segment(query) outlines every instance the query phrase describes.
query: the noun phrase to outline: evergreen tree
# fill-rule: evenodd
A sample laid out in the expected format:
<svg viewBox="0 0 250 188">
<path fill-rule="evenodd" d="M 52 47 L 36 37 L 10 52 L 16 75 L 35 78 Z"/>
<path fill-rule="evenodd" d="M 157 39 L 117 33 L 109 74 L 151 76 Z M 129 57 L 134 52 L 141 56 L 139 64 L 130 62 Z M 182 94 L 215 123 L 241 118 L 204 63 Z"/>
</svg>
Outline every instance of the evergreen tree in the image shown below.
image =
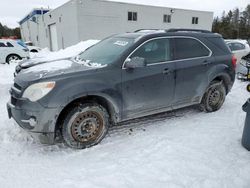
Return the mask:
<svg viewBox="0 0 250 188">
<path fill-rule="evenodd" d="M 224 10 L 221 17 L 222 18 L 216 17 L 213 21 L 213 26 L 212 31 L 218 33 L 222 34 L 222 36 L 226 39 L 234 39 L 238 38 L 243 39 L 250 39 L 250 3 L 245 9 L 243 12 L 240 12 L 238 8 L 231 10 L 227 13 Z"/>
</svg>

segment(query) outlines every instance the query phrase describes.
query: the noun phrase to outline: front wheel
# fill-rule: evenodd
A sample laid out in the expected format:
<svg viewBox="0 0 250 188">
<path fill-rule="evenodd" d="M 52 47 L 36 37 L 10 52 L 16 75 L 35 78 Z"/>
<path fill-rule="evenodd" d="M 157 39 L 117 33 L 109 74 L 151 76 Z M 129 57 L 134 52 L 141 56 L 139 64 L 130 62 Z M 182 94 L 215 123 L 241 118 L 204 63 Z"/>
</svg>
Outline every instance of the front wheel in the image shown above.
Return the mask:
<svg viewBox="0 0 250 188">
<path fill-rule="evenodd" d="M 16 62 L 19 60 L 21 60 L 21 57 L 15 54 L 11 54 L 13 55 L 9 55 L 6 59 L 6 62 L 9 64 L 13 62 L 15 63 Z"/>
<path fill-rule="evenodd" d="M 200 106 L 203 111 L 208 112 L 213 112 L 219 110 L 223 104 L 225 100 L 226 94 L 226 89 L 222 81 L 215 81 L 211 82 L 204 95 L 201 102 Z"/>
<path fill-rule="evenodd" d="M 109 115 L 106 109 L 99 105 L 95 104 L 87 103 L 89 104 L 82 104 L 74 107 L 68 114 L 63 124 L 62 135 L 66 144 L 70 147 L 77 149 L 82 149 L 90 147 L 100 143 L 103 138 L 104 138 L 108 131 L 109 125 Z"/>
</svg>

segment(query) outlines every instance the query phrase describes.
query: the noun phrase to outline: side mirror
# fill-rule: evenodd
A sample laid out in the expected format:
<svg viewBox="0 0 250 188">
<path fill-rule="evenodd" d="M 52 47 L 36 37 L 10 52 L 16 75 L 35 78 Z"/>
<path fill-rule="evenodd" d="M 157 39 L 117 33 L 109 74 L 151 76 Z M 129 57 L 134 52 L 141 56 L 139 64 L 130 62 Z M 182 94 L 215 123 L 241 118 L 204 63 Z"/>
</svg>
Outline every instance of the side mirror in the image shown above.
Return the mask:
<svg viewBox="0 0 250 188">
<path fill-rule="evenodd" d="M 125 68 L 130 69 L 138 68 L 140 67 L 144 67 L 146 66 L 146 62 L 144 58 L 138 57 L 134 57 L 130 59 L 129 57 L 125 62 Z"/>
</svg>

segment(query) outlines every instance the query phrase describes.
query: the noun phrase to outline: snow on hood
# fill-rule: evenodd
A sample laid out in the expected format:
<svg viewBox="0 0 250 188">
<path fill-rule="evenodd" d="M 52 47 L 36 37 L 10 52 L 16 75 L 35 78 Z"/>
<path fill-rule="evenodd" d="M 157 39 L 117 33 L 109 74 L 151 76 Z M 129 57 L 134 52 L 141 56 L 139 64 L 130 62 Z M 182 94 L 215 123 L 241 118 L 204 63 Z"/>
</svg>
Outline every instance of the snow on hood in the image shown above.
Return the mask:
<svg viewBox="0 0 250 188">
<path fill-rule="evenodd" d="M 95 44 L 99 42 L 101 40 L 86 40 L 88 41 L 83 41 L 75 45 L 69 47 L 65 49 L 54 52 L 48 51 L 50 50 L 46 48 L 41 50 L 39 53 L 31 54 L 31 59 L 33 59 L 37 61 L 51 61 L 61 59 L 68 58 L 76 56 L 87 49 L 88 48 Z"/>
<path fill-rule="evenodd" d="M 53 61 L 45 63 L 39 64 L 36 65 L 23 70 L 23 73 L 27 73 L 34 72 L 34 73 L 41 72 L 50 72 L 66 69 L 70 68 L 72 66 L 73 62 L 69 60 L 59 60 L 57 61 Z"/>
<path fill-rule="evenodd" d="M 98 40 L 86 40 L 88 41 L 83 41 L 73 46 L 67 48 L 63 50 L 60 50 L 56 52 L 51 52 L 47 49 L 44 49 L 32 56 L 31 59 L 20 62 L 18 66 L 23 69 L 22 73 L 39 72 L 51 72 L 63 70 L 70 68 L 72 65 L 72 63 L 77 63 L 88 67 L 97 68 L 103 67 L 104 66 L 94 63 L 85 62 L 87 63 L 81 63 L 74 61 L 72 62 L 73 58 L 72 57 L 76 56 L 98 42 L 100 41 Z"/>
<path fill-rule="evenodd" d="M 78 57 L 80 56 L 76 56 L 76 58 L 74 60 L 75 63 L 86 66 L 86 67 L 97 68 L 102 68 L 107 66 L 105 63 L 105 65 L 94 62 L 92 62 L 89 60 L 82 60 Z"/>
</svg>

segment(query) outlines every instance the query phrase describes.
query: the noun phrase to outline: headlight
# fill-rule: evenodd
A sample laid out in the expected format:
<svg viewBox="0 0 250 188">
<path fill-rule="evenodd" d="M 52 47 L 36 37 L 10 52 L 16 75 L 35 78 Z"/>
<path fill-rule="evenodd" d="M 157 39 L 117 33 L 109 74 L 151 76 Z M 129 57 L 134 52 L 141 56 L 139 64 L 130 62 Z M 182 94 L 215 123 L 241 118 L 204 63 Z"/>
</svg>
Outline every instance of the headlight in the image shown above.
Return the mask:
<svg viewBox="0 0 250 188">
<path fill-rule="evenodd" d="M 49 93 L 55 86 L 55 82 L 40 82 L 42 83 L 37 83 L 30 86 L 25 90 L 22 97 L 25 98 L 26 98 L 33 102 L 38 100 L 40 99 Z"/>
</svg>

